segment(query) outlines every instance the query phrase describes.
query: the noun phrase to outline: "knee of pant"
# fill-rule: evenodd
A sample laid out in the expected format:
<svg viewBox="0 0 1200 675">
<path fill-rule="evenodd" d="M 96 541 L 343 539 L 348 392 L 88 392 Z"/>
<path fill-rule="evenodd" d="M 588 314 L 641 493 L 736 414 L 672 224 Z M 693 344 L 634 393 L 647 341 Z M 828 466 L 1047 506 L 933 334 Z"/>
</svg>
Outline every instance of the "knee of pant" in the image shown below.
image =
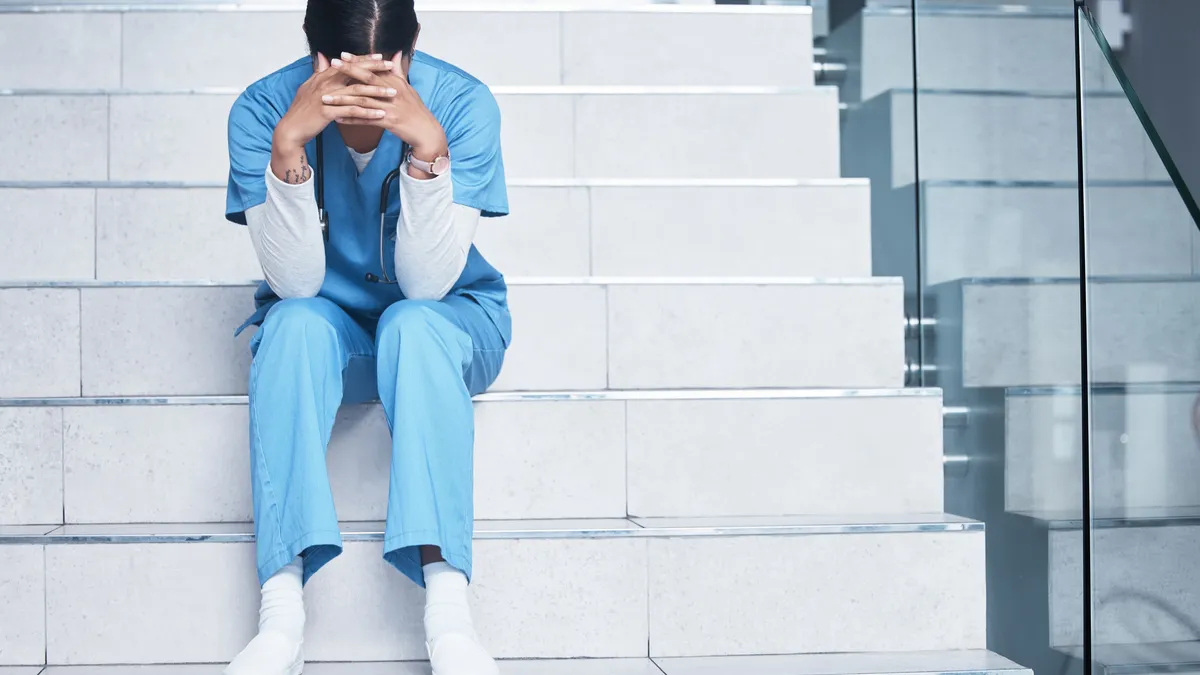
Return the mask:
<svg viewBox="0 0 1200 675">
<path fill-rule="evenodd" d="M 316 341 L 323 344 L 336 342 L 336 332 L 329 314 L 334 307 L 332 302 L 322 297 L 285 299 L 278 302 L 271 308 L 265 318 L 261 329 L 264 335 L 262 348 L 266 348 L 266 343 L 271 337 L 299 336 L 309 343 Z"/>
<path fill-rule="evenodd" d="M 436 301 L 416 300 L 403 300 L 392 305 L 382 314 L 378 327 L 377 339 L 380 345 L 394 341 L 410 347 L 414 344 L 435 343 L 458 349 L 464 348 L 457 334 L 461 333 L 450 321 L 439 312 L 440 307 Z"/>
<path fill-rule="evenodd" d="M 419 300 L 402 300 L 391 305 L 383 313 L 378 324 L 378 339 L 393 334 L 402 338 L 416 337 L 433 334 L 437 329 L 437 322 L 447 322 L 437 311 L 435 301 Z"/>
</svg>

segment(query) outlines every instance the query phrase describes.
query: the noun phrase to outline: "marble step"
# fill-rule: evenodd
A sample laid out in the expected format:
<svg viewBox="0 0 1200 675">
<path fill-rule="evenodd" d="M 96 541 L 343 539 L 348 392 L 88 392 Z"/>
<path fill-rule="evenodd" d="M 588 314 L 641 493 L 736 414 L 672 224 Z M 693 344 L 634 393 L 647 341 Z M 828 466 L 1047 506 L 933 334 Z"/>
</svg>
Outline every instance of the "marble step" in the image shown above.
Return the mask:
<svg viewBox="0 0 1200 675">
<path fill-rule="evenodd" d="M 580 518 L 639 516 L 744 516 L 789 513 L 821 514 L 938 512 L 942 510 L 942 402 L 937 390 L 626 391 L 482 395 L 476 404 L 475 513 L 481 519 Z M 244 397 L 198 397 L 171 399 L 69 399 L 30 401 L 0 400 L 0 454 L 12 458 L 0 466 L 0 524 L 186 522 L 234 522 L 251 520 L 247 405 Z M 344 405 L 335 426 L 327 460 L 339 516 L 346 521 L 383 520 L 387 501 L 391 445 L 385 417 L 378 404 Z"/>
<path fill-rule="evenodd" d="M 537 3 L 421 2 L 417 8 L 421 26 L 418 48 L 466 70 L 489 85 L 726 85 L 813 86 L 813 21 L 810 7 L 766 7 L 645 5 L 638 7 L 569 7 L 558 1 L 540 9 Z M 91 87 L 172 88 L 243 87 L 306 53 L 303 1 L 264 7 L 206 7 L 198 3 L 133 2 L 91 8 L 65 7 L 60 11 L 20 11 L 17 6 L 0 5 L 0 61 L 29 63 L 30 68 L 8 69 L 0 76 L 0 89 L 33 87 L 49 89 Z M 54 65 L 57 58 L 69 58 L 77 67 L 65 69 Z M 620 34 L 620 49 L 612 49 L 612 35 Z M 49 46 L 56 43 L 68 46 L 65 52 Z"/>
<path fill-rule="evenodd" d="M 1078 276 L 1080 255 L 1078 191 L 1076 181 L 1023 181 L 936 180 L 889 189 L 871 189 L 871 241 L 875 274 L 903 276 L 907 288 L 917 287 L 913 226 L 916 203 L 920 199 L 923 253 L 921 272 L 925 288 L 962 279 L 1030 279 Z M 1092 276 L 1187 275 L 1200 272 L 1200 234 L 1176 186 L 1165 181 L 1097 181 L 1088 185 L 1088 270 Z"/>
<path fill-rule="evenodd" d="M 1075 89 L 1075 31 L 1071 7 L 1054 0 L 1044 0 L 1040 8 L 1031 0 L 1011 4 L 993 0 L 956 0 L 919 6 L 917 16 L 919 36 L 917 54 L 922 88 L 988 91 L 1063 92 Z M 912 89 L 913 69 L 912 4 L 901 0 L 888 7 L 875 2 L 833 30 L 826 43 L 830 57 L 851 64 L 843 91 L 847 101 L 864 101 L 893 89 Z M 1107 63 L 1089 57 L 1085 62 L 1085 84 L 1090 91 L 1120 89 Z"/>
<path fill-rule="evenodd" d="M 1091 389 L 1091 409 L 1092 505 L 1101 510 L 1123 508 L 1172 510 L 1200 505 L 1200 488 L 1194 478 L 1200 471 L 1200 463 L 1194 419 L 1200 400 L 1200 384 L 1148 384 L 1100 386 Z M 1080 437 L 1083 428 L 1079 387 L 1051 388 L 1015 388 L 1005 391 L 1004 434 L 1006 449 L 1004 461 L 1005 509 L 1018 512 L 1068 511 L 1082 504 Z"/>
<path fill-rule="evenodd" d="M 1074 91 L 1041 93 L 922 89 L 920 93 L 920 180 L 925 181 L 1053 181 L 1078 182 L 1076 102 Z M 841 137 L 844 175 L 870 177 L 874 187 L 885 189 L 913 184 L 917 178 L 913 144 L 914 112 L 912 89 L 887 91 L 851 108 L 845 114 Z M 1088 117 L 1088 181 L 1166 181 L 1170 178 L 1128 100 L 1119 92 L 1098 91 L 1086 97 L 1085 110 Z"/>
<path fill-rule="evenodd" d="M 847 280 L 751 278 L 710 279 L 586 278 L 510 280 L 509 302 L 514 320 L 514 339 L 494 391 L 707 388 L 887 388 L 903 386 L 903 342 L 902 289 L 898 280 L 882 278 Z M 47 283 L 0 288 L 0 314 L 12 322 L 0 335 L 0 397 L 81 396 L 235 395 L 247 393 L 250 329 L 234 340 L 233 332 L 254 310 L 250 285 L 125 285 L 102 282 Z"/>
<path fill-rule="evenodd" d="M 506 173 L 509 177 L 741 178 L 840 178 L 837 89 L 830 87 L 539 86 L 505 87 L 493 87 L 503 118 L 502 140 Z M 15 160 L 0 169 L 0 181 L 225 181 L 228 171 L 227 118 L 237 90 L 130 90 L 85 89 L 76 91 L 19 90 L 0 93 L 0 118 L 17 120 L 30 127 L 0 137 L 0 154 Z M 653 161 L 630 161 L 630 147 Z M 754 148 L 753 152 L 724 151 L 731 148 Z M 34 130 L 54 128 L 52 136 Z"/>
<path fill-rule="evenodd" d="M 780 653 L 983 649 L 986 642 L 983 523 L 936 515 L 784 518 L 478 522 L 475 547 L 474 610 L 483 641 L 499 658 L 670 657 Z M 249 524 L 64 526 L 47 534 L 13 533 L 0 537 L 0 584 L 15 591 L 4 595 L 0 623 L 0 650 L 11 663 L 91 664 L 220 663 L 232 657 L 255 631 L 258 594 Z M 345 551 L 306 587 L 309 620 L 305 654 L 314 661 L 385 661 L 423 658 L 419 590 L 381 560 L 379 523 L 344 524 Z M 203 579 L 203 583 L 179 583 L 179 578 Z"/>
<path fill-rule="evenodd" d="M 1176 675 L 1194 675 L 1200 672 L 1200 640 L 1170 642 L 1143 642 L 1095 645 L 1093 654 L 1096 670 L 1100 675 L 1145 675 L 1153 673 L 1172 673 Z M 1081 646 L 1059 649 L 1077 660 L 1082 658 L 1083 651 Z"/>
<path fill-rule="evenodd" d="M 1050 279 L 968 279 L 931 286 L 928 295 L 939 321 L 931 351 L 942 387 L 1026 387 L 1079 385 L 1080 379 L 1080 288 L 1076 278 Z M 1190 383 L 1200 381 L 1200 347 L 1192 337 L 1193 328 L 1200 320 L 1200 276 L 1092 277 L 1088 285 L 1091 322 L 1089 338 L 1091 381 L 1100 384 Z"/>
<path fill-rule="evenodd" d="M 906 673 L 937 673 L 941 675 L 977 673 L 981 675 L 997 675 L 1007 673 L 1028 675 L 1031 671 L 997 654 L 981 650 L 958 650 L 960 651 L 819 654 L 681 658 L 659 658 L 653 659 L 665 675 L 832 675 L 840 674 L 870 675 L 898 675 Z"/>
<path fill-rule="evenodd" d="M 663 658 L 507 660 L 500 663 L 503 675 L 910 675 L 1029 675 L 1030 671 L 994 653 L 980 650 L 961 651 L 778 655 L 723 657 Z M 108 666 L 42 667 L 0 667 L 0 675 L 184 675 L 218 675 L 222 664 L 189 665 Z M 312 675 L 429 675 L 429 666 L 423 662 L 311 663 L 305 665 L 305 673 Z"/>
<path fill-rule="evenodd" d="M 1200 621 L 1200 588 L 1193 582 L 1195 562 L 1200 556 L 1200 506 L 1172 508 L 1101 509 L 1095 513 L 1091 558 L 1092 574 L 1093 632 L 1097 645 L 1130 645 L 1193 641 Z M 1083 526 L 1078 505 L 1073 512 L 1028 514 L 1047 529 L 1049 590 L 1050 644 L 1061 647 L 1076 645 L 1084 632 L 1080 608 L 1083 602 Z"/>
<path fill-rule="evenodd" d="M 927 259 L 923 269 L 928 285 L 964 278 L 1066 277 L 1079 274 L 1079 210 L 1077 185 L 1074 181 L 1010 184 L 991 182 L 949 181 L 924 181 L 920 187 Z M 1104 183 L 1088 186 L 1088 264 L 1090 273 L 1097 276 L 1191 274 L 1200 272 L 1200 233 L 1175 186 L 1169 181 Z M 911 195 L 914 186 L 909 185 L 894 191 Z"/>
<path fill-rule="evenodd" d="M 509 276 L 794 276 L 871 277 L 870 199 L 868 182 L 860 179 L 798 180 L 513 180 L 509 181 L 510 217 L 482 222 L 474 242 L 492 264 Z M 92 184 L 15 182 L 0 185 L 0 222 L 10 236 L 10 245 L 0 249 L 0 280 L 96 279 L 113 281 L 202 279 L 220 281 L 251 279 L 262 275 L 245 228 L 224 221 L 225 183 L 195 183 L 187 185 L 100 182 Z"/>
</svg>

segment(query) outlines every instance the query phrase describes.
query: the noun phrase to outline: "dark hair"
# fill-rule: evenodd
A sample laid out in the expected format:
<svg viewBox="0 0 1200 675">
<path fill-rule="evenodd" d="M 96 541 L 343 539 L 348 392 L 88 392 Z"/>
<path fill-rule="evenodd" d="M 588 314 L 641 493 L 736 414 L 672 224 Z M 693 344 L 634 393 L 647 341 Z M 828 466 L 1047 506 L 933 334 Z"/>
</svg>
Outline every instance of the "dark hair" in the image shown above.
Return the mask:
<svg viewBox="0 0 1200 675">
<path fill-rule="evenodd" d="M 314 55 L 319 52 L 330 58 L 338 58 L 343 51 L 356 55 L 381 54 L 390 57 L 398 52 L 408 53 L 414 44 L 418 26 L 413 0 L 308 0 L 304 26 L 310 50 Z"/>
</svg>

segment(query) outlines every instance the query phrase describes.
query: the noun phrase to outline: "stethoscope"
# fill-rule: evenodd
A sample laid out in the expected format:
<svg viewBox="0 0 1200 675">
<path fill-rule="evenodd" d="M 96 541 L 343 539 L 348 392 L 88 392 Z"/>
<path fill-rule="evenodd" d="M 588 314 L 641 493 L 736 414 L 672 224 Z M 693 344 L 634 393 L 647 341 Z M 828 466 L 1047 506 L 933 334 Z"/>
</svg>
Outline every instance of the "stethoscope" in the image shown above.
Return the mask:
<svg viewBox="0 0 1200 675">
<path fill-rule="evenodd" d="M 387 275 L 386 268 L 385 241 L 385 224 L 388 199 L 392 183 L 398 178 L 401 169 L 398 167 L 387 174 L 381 187 L 380 194 L 379 262 L 382 273 L 382 278 L 370 272 L 364 275 L 365 281 L 373 283 L 396 283 Z M 323 235 L 327 243 L 329 239 L 329 216 L 324 207 L 323 152 L 323 132 L 315 137 L 316 147 L 316 163 L 315 188 L 317 207 Z M 402 142 L 400 158 L 406 157 L 408 149 L 407 143 Z"/>
</svg>

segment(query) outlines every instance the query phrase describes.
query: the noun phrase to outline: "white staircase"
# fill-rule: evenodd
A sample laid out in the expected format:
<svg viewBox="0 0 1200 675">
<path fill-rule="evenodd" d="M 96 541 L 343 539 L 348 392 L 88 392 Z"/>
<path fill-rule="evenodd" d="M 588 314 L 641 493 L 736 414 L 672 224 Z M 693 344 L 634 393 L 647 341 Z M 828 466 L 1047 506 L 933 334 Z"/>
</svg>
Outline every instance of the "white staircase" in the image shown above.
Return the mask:
<svg viewBox="0 0 1200 675">
<path fill-rule="evenodd" d="M 511 675 L 1028 673 L 986 650 L 983 524 L 944 514 L 940 391 L 903 388 L 903 291 L 899 278 L 872 278 L 868 182 L 840 177 L 837 93 L 812 84 L 812 16 L 806 7 L 513 8 L 494 2 L 464 8 L 437 1 L 422 11 L 422 47 L 484 78 L 501 101 L 513 217 L 483 224 L 478 247 L 510 278 L 515 340 L 499 382 L 477 400 L 475 612 L 484 641 Z M 21 131 L 0 136 L 0 211 L 6 238 L 0 261 L 0 675 L 214 674 L 254 633 L 256 602 L 246 432 L 247 336 L 231 336 L 252 305 L 250 281 L 259 275 L 245 232 L 222 220 L 226 113 L 239 86 L 304 52 L 296 6 L 71 6 L 56 8 L 0 5 L 0 61 L 27 64 L 0 74 L 0 115 Z M 347 546 L 309 587 L 308 673 L 330 675 L 423 674 L 419 591 L 379 560 L 387 457 L 386 428 L 377 405 L 345 406 L 328 454 Z"/>
</svg>

